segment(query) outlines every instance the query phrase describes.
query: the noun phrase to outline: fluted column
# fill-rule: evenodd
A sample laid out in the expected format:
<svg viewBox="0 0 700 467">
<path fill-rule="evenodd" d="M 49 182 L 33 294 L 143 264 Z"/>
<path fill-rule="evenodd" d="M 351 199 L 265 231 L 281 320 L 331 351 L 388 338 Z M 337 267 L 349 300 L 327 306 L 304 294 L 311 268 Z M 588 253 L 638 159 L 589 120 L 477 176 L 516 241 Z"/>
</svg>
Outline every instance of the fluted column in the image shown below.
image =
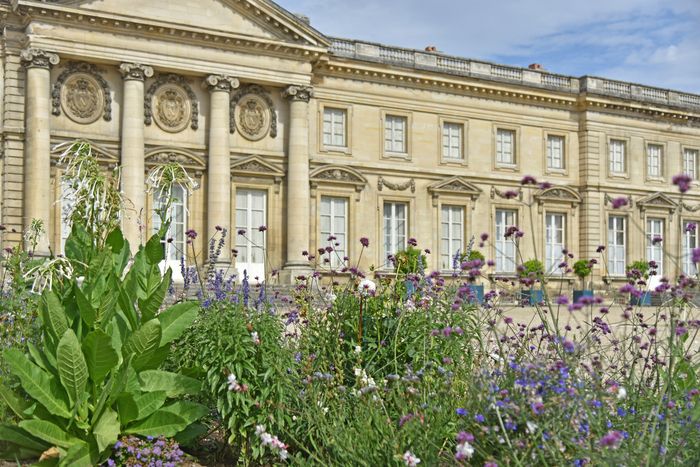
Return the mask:
<svg viewBox="0 0 700 467">
<path fill-rule="evenodd" d="M 122 167 L 121 178 L 122 190 L 126 199 L 127 206 L 123 216 L 123 231 L 133 250 L 145 239 L 140 230 L 145 229 L 145 173 L 144 124 L 144 85 L 145 79 L 153 76 L 153 69 L 149 66 L 132 63 L 123 63 L 120 67 L 124 82 L 123 92 L 121 142 L 121 163 Z"/>
<path fill-rule="evenodd" d="M 229 233 L 226 239 L 226 243 L 217 261 L 223 265 L 230 262 L 230 253 L 231 249 L 229 241 L 233 234 L 231 224 L 231 185 L 230 152 L 230 92 L 239 86 L 239 81 L 231 76 L 211 75 L 205 79 L 205 85 L 209 88 L 210 98 L 209 133 L 207 185 L 207 238 L 211 238 L 216 232 L 216 225 L 226 228 Z"/>
<path fill-rule="evenodd" d="M 290 86 L 283 91 L 283 96 L 290 101 L 290 118 L 287 179 L 287 253 L 285 269 L 305 268 L 309 265 L 301 253 L 309 248 L 310 197 L 309 174 L 309 129 L 308 125 L 309 109 L 309 101 L 313 94 L 313 89 L 308 86 Z"/>
<path fill-rule="evenodd" d="M 41 256 L 47 256 L 49 252 L 50 224 L 50 169 L 50 67 L 59 63 L 58 55 L 34 48 L 22 50 L 20 58 L 22 63 L 27 68 L 25 114 L 26 122 L 24 174 L 24 210 L 23 225 L 26 232 L 34 218 L 43 223 L 44 233 L 39 236 L 35 254 Z"/>
</svg>

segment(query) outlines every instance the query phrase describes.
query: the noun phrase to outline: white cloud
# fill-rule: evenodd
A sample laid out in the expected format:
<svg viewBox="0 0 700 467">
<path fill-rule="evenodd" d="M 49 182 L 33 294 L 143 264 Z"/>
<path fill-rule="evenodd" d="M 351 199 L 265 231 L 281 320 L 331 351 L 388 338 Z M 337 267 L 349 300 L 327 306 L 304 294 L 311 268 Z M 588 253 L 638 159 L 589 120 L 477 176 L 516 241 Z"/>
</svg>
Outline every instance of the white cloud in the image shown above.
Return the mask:
<svg viewBox="0 0 700 467">
<path fill-rule="evenodd" d="M 598 75 L 667 87 L 681 86 L 684 90 L 700 92 L 700 0 L 599 0 L 577 1 L 555 0 L 429 0 L 277 0 L 284 8 L 309 15 L 314 26 L 327 35 L 366 40 L 413 48 L 435 45 L 444 52 L 472 58 L 503 61 L 515 65 L 524 65 L 536 61 L 555 71 L 578 75 Z"/>
</svg>

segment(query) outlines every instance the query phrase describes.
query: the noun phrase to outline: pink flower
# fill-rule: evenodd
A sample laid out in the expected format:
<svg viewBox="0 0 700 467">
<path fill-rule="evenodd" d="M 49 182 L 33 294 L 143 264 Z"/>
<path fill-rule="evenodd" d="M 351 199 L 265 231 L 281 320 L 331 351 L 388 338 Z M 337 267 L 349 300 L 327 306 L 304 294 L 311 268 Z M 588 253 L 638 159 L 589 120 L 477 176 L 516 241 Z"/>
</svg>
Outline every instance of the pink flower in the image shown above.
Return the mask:
<svg viewBox="0 0 700 467">
<path fill-rule="evenodd" d="M 628 205 L 628 199 L 624 197 L 620 197 L 612 199 L 611 204 L 613 209 L 618 209 L 627 205 Z"/>
</svg>

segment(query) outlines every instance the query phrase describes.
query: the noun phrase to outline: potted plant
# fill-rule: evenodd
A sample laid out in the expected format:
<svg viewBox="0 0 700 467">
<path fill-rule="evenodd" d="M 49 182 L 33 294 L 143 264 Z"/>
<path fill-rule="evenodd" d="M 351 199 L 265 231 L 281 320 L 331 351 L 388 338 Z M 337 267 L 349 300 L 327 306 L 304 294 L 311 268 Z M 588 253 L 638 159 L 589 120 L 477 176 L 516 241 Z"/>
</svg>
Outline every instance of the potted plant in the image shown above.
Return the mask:
<svg viewBox="0 0 700 467">
<path fill-rule="evenodd" d="M 405 250 L 401 250 L 395 254 L 395 270 L 397 279 L 402 279 L 406 290 L 406 297 L 411 296 L 415 291 L 415 282 L 408 277 L 409 275 L 416 274 L 420 271 L 424 270 L 427 265 L 427 261 L 425 256 L 421 250 L 412 246 L 408 246 Z"/>
<path fill-rule="evenodd" d="M 479 304 L 483 303 L 484 295 L 484 284 L 475 284 L 475 278 L 470 277 L 468 286 L 472 297 L 471 301 Z M 485 265 L 486 263 L 484 255 L 479 251 L 473 248 L 468 254 L 464 254 L 460 259 L 463 263 L 465 261 L 473 263 L 479 260 L 480 265 L 474 269 L 479 269 Z"/>
<path fill-rule="evenodd" d="M 574 302 L 578 301 L 581 297 L 587 296 L 591 297 L 594 295 L 592 289 L 588 288 L 587 290 L 585 281 L 586 277 L 590 276 L 592 272 L 592 267 L 591 262 L 583 259 L 580 259 L 574 263 L 573 268 L 574 274 L 581 280 L 582 290 L 573 290 L 573 300 Z"/>
<path fill-rule="evenodd" d="M 544 297 L 543 290 L 540 288 L 535 290 L 535 283 L 542 278 L 544 271 L 543 263 L 537 259 L 530 259 L 522 264 L 522 265 L 519 269 L 519 275 L 522 284 L 529 287 L 521 289 L 521 298 L 522 302 L 526 301 L 531 307 L 542 302 Z"/>
<path fill-rule="evenodd" d="M 649 278 L 649 263 L 644 260 L 637 260 L 627 266 L 626 271 L 628 279 L 636 286 L 636 282 L 642 280 L 646 282 Z M 651 292 L 645 289 L 639 297 L 633 294 L 630 297 L 630 304 L 634 306 L 647 306 L 651 305 Z"/>
</svg>

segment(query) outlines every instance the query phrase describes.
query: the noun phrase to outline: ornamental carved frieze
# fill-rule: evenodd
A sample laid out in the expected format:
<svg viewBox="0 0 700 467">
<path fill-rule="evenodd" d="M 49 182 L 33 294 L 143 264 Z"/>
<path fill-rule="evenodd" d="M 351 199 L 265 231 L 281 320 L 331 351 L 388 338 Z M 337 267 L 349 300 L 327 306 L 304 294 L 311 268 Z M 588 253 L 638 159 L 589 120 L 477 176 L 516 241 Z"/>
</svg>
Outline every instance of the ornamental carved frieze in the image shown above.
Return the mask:
<svg viewBox="0 0 700 467">
<path fill-rule="evenodd" d="M 180 165 L 197 176 L 201 176 L 207 166 L 203 158 L 189 151 L 177 148 L 159 147 L 148 151 L 145 156 L 145 164 L 147 168 L 171 163 L 175 163 Z"/>
<path fill-rule="evenodd" d="M 231 133 L 237 131 L 245 138 L 251 141 L 257 141 L 268 135 L 274 139 L 277 135 L 277 116 L 273 102 L 268 93 L 260 86 L 252 84 L 243 87 L 231 97 L 230 126 Z"/>
<path fill-rule="evenodd" d="M 458 176 L 454 176 L 445 180 L 439 181 L 432 184 L 428 187 L 428 192 L 433 196 L 433 204 L 437 207 L 437 201 L 440 195 L 447 195 L 453 197 L 466 197 L 473 201 L 477 199 L 481 195 L 482 191 L 479 187 L 471 183 L 462 177 Z M 475 204 L 471 207 L 474 208 Z"/>
<path fill-rule="evenodd" d="M 52 114 L 59 117 L 62 112 L 76 123 L 85 124 L 93 123 L 101 117 L 106 121 L 112 121 L 112 99 L 109 84 L 101 75 L 102 71 L 94 65 L 86 63 L 71 62 L 58 77 L 52 88 Z"/>
<path fill-rule="evenodd" d="M 411 193 L 415 193 L 415 180 L 412 178 L 402 183 L 391 182 L 387 180 L 380 176 L 378 180 L 378 191 L 382 191 L 384 187 L 386 187 L 391 190 L 398 191 L 404 191 L 410 188 Z"/>
<path fill-rule="evenodd" d="M 334 187 L 342 186 L 349 187 L 355 191 L 356 195 L 356 200 L 359 201 L 360 197 L 360 192 L 362 192 L 367 184 L 367 180 L 359 171 L 347 166 L 331 164 L 332 165 L 324 165 L 314 169 L 309 173 L 310 184 L 313 194 L 318 186 L 323 185 L 336 186 Z"/>
<path fill-rule="evenodd" d="M 199 103 L 196 95 L 183 77 L 172 74 L 159 76 L 153 84 L 149 87 L 144 100 L 144 123 L 149 126 L 153 121 L 163 130 L 172 133 L 176 133 L 182 131 L 188 126 L 194 130 L 198 130 Z"/>
</svg>

